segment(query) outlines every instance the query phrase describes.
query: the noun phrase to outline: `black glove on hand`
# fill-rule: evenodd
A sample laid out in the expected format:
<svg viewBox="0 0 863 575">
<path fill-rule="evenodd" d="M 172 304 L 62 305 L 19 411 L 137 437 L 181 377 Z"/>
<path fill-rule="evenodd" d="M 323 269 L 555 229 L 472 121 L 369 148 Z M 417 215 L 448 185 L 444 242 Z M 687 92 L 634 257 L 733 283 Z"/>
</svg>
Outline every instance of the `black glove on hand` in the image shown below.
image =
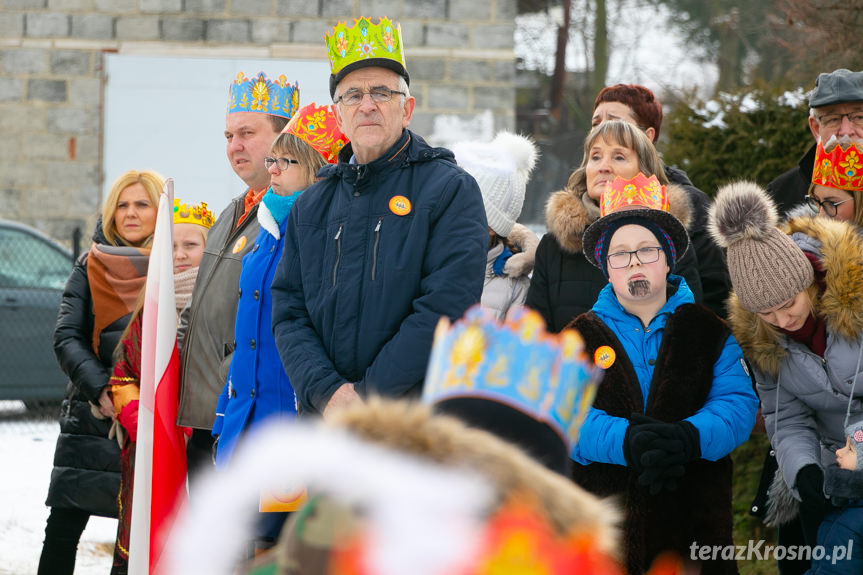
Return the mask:
<svg viewBox="0 0 863 575">
<path fill-rule="evenodd" d="M 677 479 L 683 476 L 685 472 L 684 464 L 700 458 L 700 446 L 698 430 L 690 422 L 684 421 L 669 423 L 660 422 L 643 414 L 632 414 L 630 426 L 629 455 L 636 462 L 629 465 L 639 473 L 638 483 L 647 487 L 653 496 L 663 491 L 674 491 L 677 486 Z"/>
<path fill-rule="evenodd" d="M 796 486 L 801 498 L 801 506 L 812 512 L 826 512 L 830 505 L 823 492 L 824 478 L 823 472 L 817 464 L 808 464 L 799 470 L 796 479 Z"/>
<path fill-rule="evenodd" d="M 687 463 L 701 457 L 698 429 L 688 421 L 680 421 L 674 423 L 657 425 L 655 431 L 657 438 L 650 442 L 650 446 L 642 454 L 641 463 L 645 468 L 654 466 L 667 467 Z"/>
<path fill-rule="evenodd" d="M 659 437 L 654 428 L 648 426 L 657 425 L 667 425 L 643 414 L 635 413 L 631 417 L 629 426 L 626 431 L 624 438 L 623 449 L 623 453 L 628 466 L 638 473 L 643 470 L 642 457 L 645 451 L 651 448 L 652 442 Z"/>
</svg>

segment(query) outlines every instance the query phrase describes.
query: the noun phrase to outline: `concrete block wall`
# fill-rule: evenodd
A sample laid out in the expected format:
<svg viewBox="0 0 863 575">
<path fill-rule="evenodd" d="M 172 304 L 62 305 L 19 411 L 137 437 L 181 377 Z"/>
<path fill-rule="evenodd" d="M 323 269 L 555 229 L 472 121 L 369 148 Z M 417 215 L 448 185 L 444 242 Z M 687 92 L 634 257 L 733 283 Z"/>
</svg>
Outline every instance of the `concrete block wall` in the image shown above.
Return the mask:
<svg viewBox="0 0 863 575">
<path fill-rule="evenodd" d="M 101 66 L 104 52 L 188 56 L 211 52 L 221 55 L 254 50 L 257 57 L 327 58 L 321 36 L 337 22 L 360 16 L 387 16 L 401 22 L 413 96 L 418 100 L 411 128 L 424 136 L 432 135 L 439 115 L 469 120 L 492 112 L 494 129 L 515 128 L 515 79 L 513 41 L 516 0 L 0 0 L 0 217 L 28 223 L 65 242 L 75 226 L 82 226 L 88 237 L 101 198 Z"/>
</svg>

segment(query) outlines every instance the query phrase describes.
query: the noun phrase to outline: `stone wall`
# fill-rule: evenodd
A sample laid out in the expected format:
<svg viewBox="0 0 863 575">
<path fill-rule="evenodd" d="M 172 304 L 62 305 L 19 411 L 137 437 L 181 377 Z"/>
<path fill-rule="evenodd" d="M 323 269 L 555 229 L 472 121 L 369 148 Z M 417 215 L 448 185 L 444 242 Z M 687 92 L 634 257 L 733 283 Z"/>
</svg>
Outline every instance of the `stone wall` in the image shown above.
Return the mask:
<svg viewBox="0 0 863 575">
<path fill-rule="evenodd" d="M 516 0 L 0 0 L 0 217 L 28 223 L 65 242 L 76 225 L 89 229 L 98 211 L 102 176 L 101 155 L 101 117 L 102 59 L 104 52 L 189 56 L 238 54 L 266 58 L 326 58 L 322 35 L 338 21 L 353 17 L 386 15 L 401 23 L 407 60 L 417 104 L 412 127 L 422 135 L 432 134 L 439 116 L 472 120 L 491 111 L 494 129 L 515 128 L 515 80 L 513 37 Z"/>
</svg>

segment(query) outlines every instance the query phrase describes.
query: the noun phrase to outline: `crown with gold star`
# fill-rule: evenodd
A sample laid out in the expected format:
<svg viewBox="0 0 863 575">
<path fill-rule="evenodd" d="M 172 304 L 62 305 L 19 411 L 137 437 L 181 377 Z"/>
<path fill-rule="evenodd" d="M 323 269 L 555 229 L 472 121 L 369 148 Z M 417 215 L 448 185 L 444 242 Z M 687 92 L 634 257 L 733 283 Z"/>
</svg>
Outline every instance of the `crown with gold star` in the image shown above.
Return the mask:
<svg viewBox="0 0 863 575">
<path fill-rule="evenodd" d="M 640 172 L 633 178 L 628 180 L 617 176 L 612 182 L 607 184 L 607 189 L 603 192 L 600 207 L 600 217 L 622 209 L 635 208 L 647 208 L 668 211 L 669 203 L 666 188 L 662 186 L 655 175 L 648 177 Z"/>
<path fill-rule="evenodd" d="M 386 17 L 381 17 L 375 25 L 367 16 L 354 20 L 353 26 L 348 27 L 346 23 L 339 22 L 329 34 L 324 35 L 331 68 L 330 91 L 332 97 L 339 81 L 352 71 L 367 66 L 377 66 L 391 69 L 403 77 L 409 85 L 410 81 L 408 73 L 403 49 L 401 27 Z"/>
<path fill-rule="evenodd" d="M 173 224 L 186 223 L 196 224 L 208 229 L 214 224 L 215 220 L 212 212 L 207 208 L 207 204 L 204 202 L 191 206 L 185 203 L 181 203 L 181 199 L 174 197 L 173 220 Z"/>
<path fill-rule="evenodd" d="M 446 317 L 441 319 L 435 331 L 433 346 L 424 385 L 423 401 L 432 403 L 458 397 L 474 397 L 490 399 L 509 405 L 548 425 L 562 437 L 570 449 L 575 445 L 579 428 L 593 400 L 600 373 L 585 352 L 583 339 L 577 331 L 568 329 L 556 334 L 547 333 L 544 320 L 537 312 L 524 308 L 513 308 L 502 325 L 489 310 L 475 306 L 451 326 Z"/>
<path fill-rule="evenodd" d="M 270 81 L 262 71 L 254 78 L 248 78 L 240 71 L 231 84 L 229 91 L 228 113 L 245 112 L 251 112 L 269 114 L 290 119 L 296 111 L 299 105 L 299 91 L 297 82 L 291 85 L 283 74 L 275 81 Z"/>
<path fill-rule="evenodd" d="M 300 109 L 293 117 L 284 129 L 282 133 L 289 133 L 303 140 L 323 156 L 328 163 L 336 163 L 338 159 L 338 152 L 348 143 L 348 139 L 339 128 L 335 116 L 329 106 L 319 106 L 312 102 Z"/>
<path fill-rule="evenodd" d="M 817 146 L 812 178 L 812 183 L 832 188 L 858 192 L 863 191 L 863 149 L 853 142 L 845 148 L 840 144 L 833 146 L 829 153 L 825 151 L 823 144 L 820 140 Z"/>
</svg>

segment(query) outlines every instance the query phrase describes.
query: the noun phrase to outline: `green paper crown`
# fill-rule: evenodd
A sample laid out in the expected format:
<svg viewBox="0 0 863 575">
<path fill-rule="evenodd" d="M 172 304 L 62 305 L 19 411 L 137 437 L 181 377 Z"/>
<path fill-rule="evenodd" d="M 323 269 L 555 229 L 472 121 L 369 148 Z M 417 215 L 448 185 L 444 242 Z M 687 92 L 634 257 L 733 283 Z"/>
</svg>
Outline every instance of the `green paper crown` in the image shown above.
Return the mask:
<svg viewBox="0 0 863 575">
<path fill-rule="evenodd" d="M 354 63 L 374 58 L 390 60 L 400 65 L 402 69 L 406 70 L 405 61 L 401 38 L 401 30 L 400 25 L 394 24 L 389 18 L 381 17 L 378 24 L 373 24 L 369 18 L 363 17 L 354 21 L 353 27 L 348 28 L 346 24 L 341 22 L 336 25 L 331 34 L 325 34 L 328 54 L 331 66 L 331 72 L 334 77 L 346 67 Z"/>
</svg>

